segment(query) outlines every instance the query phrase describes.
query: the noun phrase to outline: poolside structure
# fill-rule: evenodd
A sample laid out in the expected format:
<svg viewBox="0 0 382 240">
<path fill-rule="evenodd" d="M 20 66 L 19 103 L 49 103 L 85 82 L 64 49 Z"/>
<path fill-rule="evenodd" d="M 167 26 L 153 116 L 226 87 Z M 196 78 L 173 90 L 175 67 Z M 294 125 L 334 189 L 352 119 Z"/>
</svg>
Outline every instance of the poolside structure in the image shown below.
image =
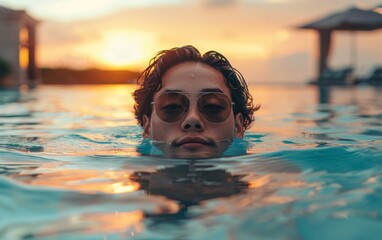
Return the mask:
<svg viewBox="0 0 382 240">
<path fill-rule="evenodd" d="M 34 19 L 23 10 L 14 10 L 0 6 L 0 63 L 9 66 L 10 70 L 9 74 L 6 76 L 0 77 L 0 87 L 13 88 L 17 88 L 22 85 L 26 84 L 31 87 L 33 87 L 37 85 L 39 81 L 39 76 L 38 69 L 36 65 L 36 28 L 38 21 Z"/>
<path fill-rule="evenodd" d="M 336 12 L 325 17 L 301 26 L 298 28 L 307 29 L 312 29 L 317 31 L 319 36 L 319 50 L 318 71 L 317 78 L 312 82 L 316 84 L 331 85 L 346 85 L 350 80 L 354 80 L 352 74 L 356 64 L 355 38 L 353 36 L 352 53 L 352 66 L 346 68 L 339 71 L 334 70 L 329 68 L 327 61 L 330 53 L 331 43 L 331 36 L 333 31 L 349 31 L 353 32 L 358 31 L 370 31 L 382 28 L 382 15 L 378 11 L 361 9 L 354 7 L 342 11 Z"/>
</svg>

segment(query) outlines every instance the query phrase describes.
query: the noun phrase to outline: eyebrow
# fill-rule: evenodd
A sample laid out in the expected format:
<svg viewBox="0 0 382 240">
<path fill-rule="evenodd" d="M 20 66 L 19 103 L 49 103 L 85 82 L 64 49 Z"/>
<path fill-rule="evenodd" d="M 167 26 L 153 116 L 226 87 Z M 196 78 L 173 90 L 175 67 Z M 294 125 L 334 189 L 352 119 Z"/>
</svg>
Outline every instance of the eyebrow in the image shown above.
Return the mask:
<svg viewBox="0 0 382 240">
<path fill-rule="evenodd" d="M 200 92 L 218 92 L 223 93 L 223 91 L 221 89 L 217 88 L 205 88 L 199 91 Z M 182 92 L 187 92 L 179 89 L 167 89 L 163 92 L 166 93 Z"/>
</svg>

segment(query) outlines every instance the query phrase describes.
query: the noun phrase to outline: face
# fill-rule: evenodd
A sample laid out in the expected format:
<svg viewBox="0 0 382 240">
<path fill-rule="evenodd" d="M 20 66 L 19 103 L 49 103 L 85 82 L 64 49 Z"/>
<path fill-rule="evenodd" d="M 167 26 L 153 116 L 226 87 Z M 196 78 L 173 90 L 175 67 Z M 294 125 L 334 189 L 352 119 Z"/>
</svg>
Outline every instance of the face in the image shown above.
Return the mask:
<svg viewBox="0 0 382 240">
<path fill-rule="evenodd" d="M 231 107 L 231 97 L 229 89 L 226 85 L 222 74 L 217 70 L 203 63 L 191 62 L 187 62 L 176 65 L 168 70 L 162 77 L 162 87 L 153 97 L 154 103 L 151 118 L 144 116 L 144 136 L 155 140 L 157 146 L 169 157 L 192 158 L 202 158 L 218 156 L 228 147 L 230 142 L 236 137 L 243 137 L 244 132 L 242 115 L 240 113 L 235 116 L 233 114 L 233 107 Z M 183 114 L 168 115 L 172 118 L 165 119 L 162 110 L 167 105 L 166 101 L 175 101 L 181 105 L 186 107 L 179 111 Z M 229 103 L 224 105 L 224 113 L 216 109 L 215 104 L 211 109 L 210 105 L 217 102 Z M 162 94 L 174 93 L 176 100 L 169 100 L 163 101 Z M 209 92 L 217 93 L 208 95 Z M 175 97 L 171 97 L 167 99 L 172 99 Z M 178 95 L 180 93 L 185 95 Z"/>
</svg>

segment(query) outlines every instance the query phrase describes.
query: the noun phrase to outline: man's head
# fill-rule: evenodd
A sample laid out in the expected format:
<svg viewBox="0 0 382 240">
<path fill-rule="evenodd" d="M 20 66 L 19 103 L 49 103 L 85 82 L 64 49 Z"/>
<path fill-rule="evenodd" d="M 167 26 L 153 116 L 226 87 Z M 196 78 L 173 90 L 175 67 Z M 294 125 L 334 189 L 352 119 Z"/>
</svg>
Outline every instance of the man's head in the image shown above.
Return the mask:
<svg viewBox="0 0 382 240">
<path fill-rule="evenodd" d="M 192 157 L 215 156 L 222 152 L 233 138 L 243 138 L 244 131 L 249 128 L 253 120 L 253 114 L 258 108 L 253 106 L 253 101 L 243 77 L 228 61 L 224 56 L 214 51 L 209 51 L 202 56 L 197 49 L 191 46 L 185 46 L 159 52 L 150 62 L 150 64 L 141 75 L 138 80 L 139 87 L 133 94 L 135 101 L 135 114 L 139 124 L 143 127 L 143 136 L 162 143 L 161 149 L 165 151 L 167 155 L 178 157 Z"/>
</svg>

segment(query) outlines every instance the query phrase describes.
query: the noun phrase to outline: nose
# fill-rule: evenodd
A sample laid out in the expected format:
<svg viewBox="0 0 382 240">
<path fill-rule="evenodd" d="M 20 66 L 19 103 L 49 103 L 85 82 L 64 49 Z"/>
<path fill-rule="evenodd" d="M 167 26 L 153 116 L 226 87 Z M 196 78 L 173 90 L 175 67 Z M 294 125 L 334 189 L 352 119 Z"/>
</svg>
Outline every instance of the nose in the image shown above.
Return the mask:
<svg viewBox="0 0 382 240">
<path fill-rule="evenodd" d="M 199 112 L 196 107 L 189 106 L 188 112 L 185 118 L 182 123 L 181 127 L 183 131 L 195 131 L 200 132 L 204 130 L 204 124 L 202 120 Z"/>
</svg>

